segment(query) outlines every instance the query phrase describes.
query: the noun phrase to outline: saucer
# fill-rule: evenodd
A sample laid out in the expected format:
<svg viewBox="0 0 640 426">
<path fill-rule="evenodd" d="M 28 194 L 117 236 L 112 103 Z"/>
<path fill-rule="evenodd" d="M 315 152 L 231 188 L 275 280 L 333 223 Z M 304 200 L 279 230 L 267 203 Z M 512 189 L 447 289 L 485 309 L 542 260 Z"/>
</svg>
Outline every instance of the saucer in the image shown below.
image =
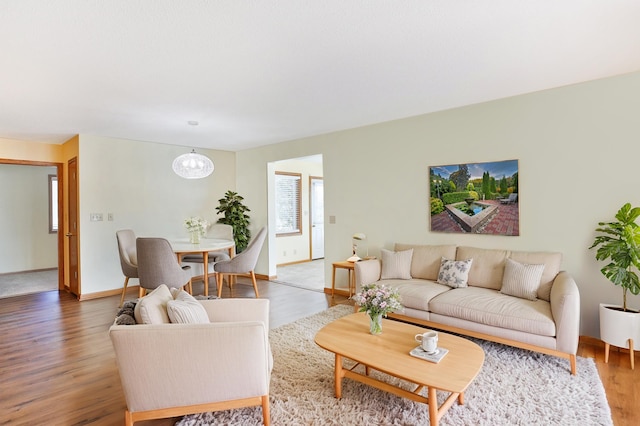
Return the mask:
<svg viewBox="0 0 640 426">
<path fill-rule="evenodd" d="M 430 355 L 435 355 L 439 352 L 439 348 L 437 348 L 433 351 L 429 352 L 423 349 L 422 350 L 425 354 Z"/>
</svg>

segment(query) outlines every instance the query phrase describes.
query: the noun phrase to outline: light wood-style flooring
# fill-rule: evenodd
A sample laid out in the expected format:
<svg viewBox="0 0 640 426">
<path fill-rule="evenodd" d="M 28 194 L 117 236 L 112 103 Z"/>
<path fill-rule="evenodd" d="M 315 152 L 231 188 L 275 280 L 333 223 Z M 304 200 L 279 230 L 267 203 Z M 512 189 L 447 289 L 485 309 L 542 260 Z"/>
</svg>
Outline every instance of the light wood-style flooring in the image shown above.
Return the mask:
<svg viewBox="0 0 640 426">
<path fill-rule="evenodd" d="M 117 310 L 119 296 L 79 302 L 68 293 L 54 291 L 0 299 L 0 328 L 2 332 L 0 343 L 0 424 L 25 425 L 123 425 L 125 405 L 113 351 L 107 332 Z M 606 390 L 616 426 L 640 424 L 640 369 L 632 371 L 629 366 L 629 354 L 612 351 L 609 364 L 604 364 L 603 349 L 594 341 L 580 344 L 579 355 L 595 358 Z M 336 295 L 334 303 L 327 294 L 259 280 L 260 296 L 271 299 L 271 324 L 274 328 L 323 310 L 335 303 L 351 303 L 344 297 Z M 241 279 L 231 292 L 226 286 L 222 297 L 254 297 L 252 287 Z M 173 425 L 174 419 L 136 423 L 139 425 Z M 135 299 L 137 289 L 131 289 L 127 298 Z"/>
</svg>

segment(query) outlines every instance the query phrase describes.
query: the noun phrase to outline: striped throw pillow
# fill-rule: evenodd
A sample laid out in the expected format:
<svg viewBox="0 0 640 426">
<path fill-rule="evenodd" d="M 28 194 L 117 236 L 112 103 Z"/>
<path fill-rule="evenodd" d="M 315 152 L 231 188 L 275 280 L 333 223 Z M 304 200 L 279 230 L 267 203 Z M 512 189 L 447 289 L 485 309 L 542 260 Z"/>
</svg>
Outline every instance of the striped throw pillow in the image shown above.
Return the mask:
<svg viewBox="0 0 640 426">
<path fill-rule="evenodd" d="M 382 260 L 381 279 L 397 279 L 408 280 L 412 278 L 411 273 L 411 264 L 413 252 L 413 249 L 395 252 L 384 249 L 381 250 Z"/>
<path fill-rule="evenodd" d="M 543 264 L 523 264 L 507 258 L 503 278 L 501 293 L 516 297 L 535 301 L 537 298 L 537 293 L 541 280 L 545 265 Z"/>
</svg>

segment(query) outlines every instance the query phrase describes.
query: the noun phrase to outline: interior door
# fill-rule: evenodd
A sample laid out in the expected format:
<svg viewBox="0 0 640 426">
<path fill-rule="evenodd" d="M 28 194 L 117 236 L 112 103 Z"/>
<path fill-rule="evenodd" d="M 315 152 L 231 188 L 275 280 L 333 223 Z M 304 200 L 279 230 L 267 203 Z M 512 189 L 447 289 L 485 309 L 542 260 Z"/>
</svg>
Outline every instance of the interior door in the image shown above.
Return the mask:
<svg viewBox="0 0 640 426">
<path fill-rule="evenodd" d="M 68 163 L 68 173 L 69 177 L 68 182 L 68 220 L 66 236 L 68 240 L 69 254 L 69 291 L 80 298 L 80 286 L 78 264 L 79 266 L 78 227 L 78 196 L 77 173 L 77 159 L 73 158 Z"/>
<path fill-rule="evenodd" d="M 312 260 L 324 258 L 324 202 L 323 179 L 318 177 L 310 177 L 310 195 L 311 227 L 310 237 L 311 239 L 311 258 Z"/>
</svg>

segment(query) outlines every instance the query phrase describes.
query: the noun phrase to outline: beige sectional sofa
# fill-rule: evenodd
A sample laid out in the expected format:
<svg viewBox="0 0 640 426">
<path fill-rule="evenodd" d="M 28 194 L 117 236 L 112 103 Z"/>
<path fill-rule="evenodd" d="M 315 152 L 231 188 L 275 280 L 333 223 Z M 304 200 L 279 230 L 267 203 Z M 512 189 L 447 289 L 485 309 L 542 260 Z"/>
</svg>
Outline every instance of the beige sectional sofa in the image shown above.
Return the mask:
<svg viewBox="0 0 640 426">
<path fill-rule="evenodd" d="M 560 270 L 562 257 L 559 253 L 512 251 L 448 245 L 422 245 L 396 244 L 394 253 L 383 249 L 381 259 L 361 261 L 355 264 L 356 292 L 365 285 L 377 282 L 398 288 L 405 308 L 403 312 L 393 313 L 391 317 L 427 326 L 565 358 L 570 361 L 571 374 L 576 374 L 576 357 L 579 335 L 580 301 L 578 288 L 573 278 L 566 272 Z"/>
</svg>

